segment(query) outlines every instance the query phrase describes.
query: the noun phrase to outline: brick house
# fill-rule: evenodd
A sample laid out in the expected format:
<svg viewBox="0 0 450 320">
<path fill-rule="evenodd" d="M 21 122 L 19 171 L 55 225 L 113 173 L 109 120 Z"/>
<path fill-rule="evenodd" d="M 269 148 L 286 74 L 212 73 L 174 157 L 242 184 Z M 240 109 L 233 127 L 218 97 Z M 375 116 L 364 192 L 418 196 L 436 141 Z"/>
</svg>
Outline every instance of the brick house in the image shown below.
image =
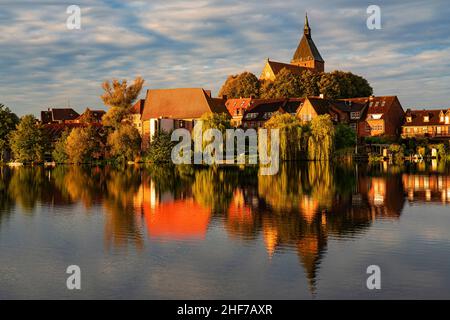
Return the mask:
<svg viewBox="0 0 450 320">
<path fill-rule="evenodd" d="M 450 138 L 450 109 L 420 110 L 412 110 L 408 109 L 405 114 L 405 120 L 402 127 L 402 138 L 425 138 L 446 139 Z"/>
<path fill-rule="evenodd" d="M 398 137 L 401 133 L 401 128 L 403 124 L 405 114 L 402 106 L 397 96 L 370 96 L 372 97 L 346 99 L 340 100 L 343 101 L 361 104 L 367 104 L 367 110 L 361 124 L 358 129 L 358 136 L 363 137 L 372 137 L 376 136 L 391 137 Z"/>
<path fill-rule="evenodd" d="M 142 117 L 142 130 L 144 149 L 146 148 L 151 139 L 157 132 L 162 131 L 170 132 L 175 129 L 184 128 L 192 130 L 197 120 L 207 113 L 224 113 L 230 115 L 225 105 L 225 100 L 221 98 L 213 98 L 210 91 L 199 88 L 181 88 L 179 89 L 156 89 L 147 91 Z"/>
<path fill-rule="evenodd" d="M 361 103 L 338 100 L 333 100 L 320 97 L 307 97 L 297 113 L 297 117 L 299 118 L 304 122 L 308 122 L 318 116 L 327 114 L 331 116 L 332 121 L 336 124 L 340 123 L 349 125 L 357 133 L 361 124 L 361 120 L 364 116 L 368 107 L 365 103 Z"/>
<path fill-rule="evenodd" d="M 144 108 L 145 103 L 145 99 L 140 99 L 134 104 L 130 110 L 129 120 L 134 127 L 138 130 L 142 137 L 143 131 L 143 126 L 142 115 Z"/>
<path fill-rule="evenodd" d="M 288 113 L 292 115 L 296 115 L 297 111 L 301 106 L 305 99 L 299 98 L 293 98 L 291 99 L 256 99 L 252 100 L 251 105 L 244 114 L 241 125 L 244 129 L 249 128 L 259 128 L 264 126 L 265 122 L 269 120 L 271 117 L 277 113 Z"/>
</svg>

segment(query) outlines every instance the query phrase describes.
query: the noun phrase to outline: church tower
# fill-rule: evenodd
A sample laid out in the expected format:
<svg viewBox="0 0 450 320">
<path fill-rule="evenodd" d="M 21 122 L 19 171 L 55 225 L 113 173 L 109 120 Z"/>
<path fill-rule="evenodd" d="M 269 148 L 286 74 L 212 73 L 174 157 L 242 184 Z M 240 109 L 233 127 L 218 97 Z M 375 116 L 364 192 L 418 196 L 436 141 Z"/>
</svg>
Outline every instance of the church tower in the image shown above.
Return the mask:
<svg viewBox="0 0 450 320">
<path fill-rule="evenodd" d="M 311 35 L 311 29 L 309 23 L 307 14 L 306 13 L 305 20 L 303 36 L 300 42 L 292 60 L 290 64 L 294 65 L 307 68 L 312 69 L 316 72 L 324 72 L 325 67 L 325 63 L 313 41 Z"/>
</svg>

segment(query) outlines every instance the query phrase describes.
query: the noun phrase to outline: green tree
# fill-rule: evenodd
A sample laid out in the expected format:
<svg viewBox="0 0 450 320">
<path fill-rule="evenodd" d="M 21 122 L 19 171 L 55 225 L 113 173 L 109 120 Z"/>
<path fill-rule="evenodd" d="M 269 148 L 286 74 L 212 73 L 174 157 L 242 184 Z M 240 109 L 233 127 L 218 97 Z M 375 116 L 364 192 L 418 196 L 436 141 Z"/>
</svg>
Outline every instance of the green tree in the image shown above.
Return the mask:
<svg viewBox="0 0 450 320">
<path fill-rule="evenodd" d="M 334 139 L 335 131 L 330 115 L 326 114 L 327 115 L 321 115 L 313 118 L 310 124 L 311 129 L 308 144 L 308 157 L 310 160 L 323 161 L 327 161 L 331 159 L 331 156 L 334 150 Z"/>
<path fill-rule="evenodd" d="M 280 71 L 275 80 L 271 85 L 267 85 L 263 86 L 264 90 L 261 95 L 262 98 L 271 99 L 284 98 L 288 98 L 301 97 L 304 95 L 303 88 L 301 84 L 301 75 L 294 74 L 290 71 L 285 68 Z"/>
<path fill-rule="evenodd" d="M 116 128 L 120 125 L 121 121 L 127 116 L 132 105 L 138 97 L 142 89 L 144 83 L 144 79 L 138 76 L 131 85 L 128 85 L 127 80 L 120 81 L 115 79 L 111 82 L 107 81 L 102 84 L 102 87 L 105 91 L 101 98 L 106 106 L 110 106 L 110 110 L 103 116 L 104 125 Z"/>
<path fill-rule="evenodd" d="M 298 118 L 289 114 L 276 114 L 270 119 L 265 123 L 265 128 L 270 129 L 280 129 L 280 159 L 285 160 L 295 160 L 300 159 L 302 150 L 302 141 L 303 135 L 302 124 Z"/>
<path fill-rule="evenodd" d="M 100 158 L 102 154 L 102 147 L 101 138 L 98 133 L 95 127 L 89 126 L 90 127 L 78 128 L 73 129 L 67 138 L 66 147 L 66 151 L 69 161 L 76 164 L 83 163 L 87 163 Z"/>
<path fill-rule="evenodd" d="M 133 161 L 139 156 L 141 148 L 141 137 L 137 129 L 130 125 L 123 125 L 108 136 L 108 144 L 111 149 L 111 154 L 121 160 L 128 160 Z"/>
<path fill-rule="evenodd" d="M 155 163 L 162 163 L 171 161 L 171 154 L 172 150 L 176 143 L 171 141 L 171 134 L 164 131 L 160 131 L 154 135 L 150 143 L 149 148 L 145 157 L 147 161 Z"/>
<path fill-rule="evenodd" d="M 327 98 L 334 99 L 352 98 L 359 97 L 365 97 L 369 96 L 373 94 L 373 88 L 369 84 L 367 80 L 360 76 L 353 74 L 349 72 L 338 71 L 334 71 L 330 73 L 323 73 L 318 84 L 318 88 L 320 93 L 325 95 Z"/>
<path fill-rule="evenodd" d="M 257 98 L 260 94 L 260 87 L 261 85 L 259 79 L 253 74 L 249 72 L 245 72 L 238 75 L 229 76 L 219 92 L 219 96 L 223 96 L 225 95 L 229 98 L 248 98 L 252 96 Z"/>
<path fill-rule="evenodd" d="M 10 151 L 10 143 L 8 136 L 16 127 L 19 122 L 17 115 L 10 111 L 10 109 L 4 105 L 0 103 L 0 162 L 3 162 L 4 153 Z"/>
<path fill-rule="evenodd" d="M 44 154 L 48 145 L 48 141 L 41 126 L 33 115 L 26 115 L 20 119 L 20 121 L 15 130 L 10 133 L 11 147 L 15 160 L 22 162 L 39 162 L 44 160 Z"/>
<path fill-rule="evenodd" d="M 338 124 L 335 129 L 335 146 L 336 150 L 347 148 L 355 147 L 356 143 L 356 132 L 351 128 L 347 125 L 343 124 Z"/>
<path fill-rule="evenodd" d="M 57 163 L 63 163 L 67 162 L 68 158 L 67 151 L 66 152 L 67 144 L 67 140 L 70 134 L 70 130 L 66 129 L 62 134 L 61 136 L 56 142 L 54 146 L 52 153 L 53 160 Z"/>
</svg>

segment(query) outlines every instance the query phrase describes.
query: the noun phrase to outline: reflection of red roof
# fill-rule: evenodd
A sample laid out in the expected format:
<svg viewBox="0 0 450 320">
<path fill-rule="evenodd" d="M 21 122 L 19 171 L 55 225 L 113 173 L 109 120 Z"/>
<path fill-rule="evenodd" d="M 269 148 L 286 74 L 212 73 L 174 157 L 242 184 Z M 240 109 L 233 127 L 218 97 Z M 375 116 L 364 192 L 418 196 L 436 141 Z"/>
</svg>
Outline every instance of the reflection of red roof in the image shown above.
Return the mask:
<svg viewBox="0 0 450 320">
<path fill-rule="evenodd" d="M 148 232 L 150 237 L 166 238 L 173 239 L 199 238 L 201 239 L 205 238 L 210 218 L 210 210 L 206 209 L 195 202 L 191 199 L 186 200 L 179 200 L 168 203 L 162 203 L 152 207 L 148 204 L 144 204 L 144 211 Z"/>
</svg>

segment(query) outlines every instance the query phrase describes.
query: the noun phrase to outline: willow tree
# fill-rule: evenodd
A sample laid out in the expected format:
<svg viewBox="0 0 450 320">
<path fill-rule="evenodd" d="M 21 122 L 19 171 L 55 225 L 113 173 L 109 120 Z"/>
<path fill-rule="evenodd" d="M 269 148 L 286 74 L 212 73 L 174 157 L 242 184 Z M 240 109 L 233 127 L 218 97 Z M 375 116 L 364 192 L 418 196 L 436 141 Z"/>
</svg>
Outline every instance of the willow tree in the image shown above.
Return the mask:
<svg viewBox="0 0 450 320">
<path fill-rule="evenodd" d="M 304 149 L 302 146 L 302 140 L 303 132 L 302 125 L 299 119 L 292 115 L 286 113 L 284 114 L 277 114 L 275 115 L 265 123 L 265 128 L 270 130 L 271 129 L 279 129 L 280 135 L 280 160 L 297 160 L 301 158 L 301 153 Z"/>
<path fill-rule="evenodd" d="M 334 140 L 335 130 L 330 115 L 326 114 L 327 115 L 321 115 L 313 118 L 310 124 L 310 134 L 308 144 L 308 156 L 309 160 L 322 161 L 327 161 L 331 159 L 332 154 L 334 150 Z"/>
</svg>

